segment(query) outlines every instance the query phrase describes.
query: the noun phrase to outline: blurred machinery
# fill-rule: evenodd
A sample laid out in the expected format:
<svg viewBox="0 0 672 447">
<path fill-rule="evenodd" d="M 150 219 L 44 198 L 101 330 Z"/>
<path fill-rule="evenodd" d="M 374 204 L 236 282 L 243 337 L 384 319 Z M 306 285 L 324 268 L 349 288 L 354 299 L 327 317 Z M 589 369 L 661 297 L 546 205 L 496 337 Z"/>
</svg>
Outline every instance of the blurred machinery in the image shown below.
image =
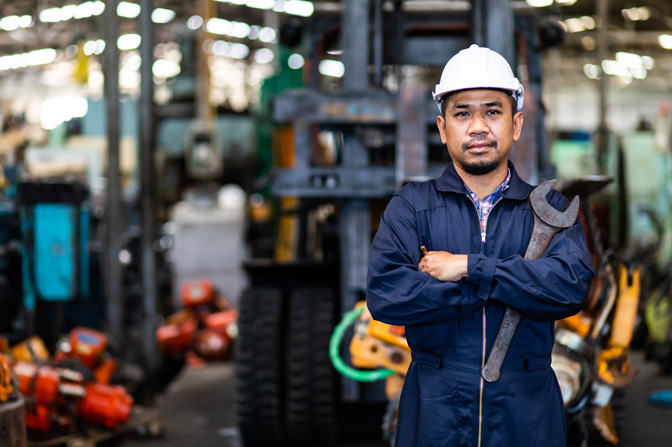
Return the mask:
<svg viewBox="0 0 672 447">
<path fill-rule="evenodd" d="M 82 182 L 72 179 L 21 181 L 16 190 L 16 196 L 3 202 L 3 216 L 1 229 L 0 274 L 2 286 L 0 296 L 3 308 L 3 316 L 0 320 L 0 331 L 15 339 L 37 334 L 53 342 L 59 336 L 70 304 L 88 301 L 90 293 L 90 277 L 89 238 L 90 226 L 88 189 Z"/>
<path fill-rule="evenodd" d="M 11 351 L 13 362 L 12 369 L 18 380 L 18 389 L 26 400 L 26 425 L 28 429 L 46 433 L 55 430 L 63 432 L 75 431 L 86 427 L 104 426 L 109 429 L 117 428 L 128 421 L 133 403 L 132 397 L 120 386 L 108 384 L 116 367 L 116 362 L 106 353 L 107 341 L 103 334 L 94 330 L 80 327 L 72 330 L 67 340 L 62 341 L 56 354 L 51 359 L 39 338 L 33 337 L 14 347 Z"/>
<path fill-rule="evenodd" d="M 540 32 L 551 26 L 536 15 L 515 16 L 508 2 L 473 1 L 471 7 L 450 2 L 425 7 L 405 1 L 385 2 L 377 0 L 344 0 L 338 9 L 316 12 L 306 24 L 307 88 L 277 94 L 271 107 L 274 168 L 268 177 L 273 201 L 277 204 L 275 259 L 256 259 L 245 264 L 251 286 L 240 296 L 239 337 L 236 344 L 238 424 L 245 445 L 331 441 L 350 434 L 377 433 L 388 402 L 382 382 L 360 382 L 336 374 L 329 361 L 328 348 L 335 321 L 364 298 L 369 247 L 379 216 L 387 200 L 406 182 L 438 176 L 449 160 L 435 127 L 436 108 L 425 79 L 438 79 L 441 68 L 452 55 L 474 43 L 497 50 L 515 66 L 523 64 L 527 69 L 524 135 L 517 144 L 513 159 L 522 177 L 533 183 L 553 175 L 546 148 L 541 99 L 540 51 L 561 41 L 562 33 Z M 341 67 L 342 82 L 320 75 L 329 65 Z M 300 29 L 281 33 L 281 45 L 292 46 L 282 35 L 298 36 Z"/>
<path fill-rule="evenodd" d="M 11 371 L 6 361 L 4 356 L 0 353 L 0 427 L 2 427 L 0 434 L 0 444 L 15 447 L 25 447 L 26 443 L 25 404 L 24 400 L 12 384 Z"/>
<path fill-rule="evenodd" d="M 193 280 L 184 283 L 181 289 L 182 310 L 167 317 L 166 324 L 157 329 L 156 334 L 158 345 L 163 352 L 169 355 L 176 356 L 183 355 L 191 351 L 203 359 L 212 360 L 222 360 L 230 358 L 237 333 L 237 320 L 238 314 L 222 296 L 217 296 L 213 283 L 207 280 Z"/>
</svg>

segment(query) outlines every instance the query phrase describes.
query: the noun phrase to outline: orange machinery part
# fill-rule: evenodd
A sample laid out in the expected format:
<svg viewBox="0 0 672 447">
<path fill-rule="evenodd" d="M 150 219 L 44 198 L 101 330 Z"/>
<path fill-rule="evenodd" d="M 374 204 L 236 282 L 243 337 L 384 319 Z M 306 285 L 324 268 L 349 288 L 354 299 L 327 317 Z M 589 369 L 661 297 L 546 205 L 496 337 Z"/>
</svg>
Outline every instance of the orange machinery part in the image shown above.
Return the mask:
<svg viewBox="0 0 672 447">
<path fill-rule="evenodd" d="M 47 405 L 34 405 L 31 411 L 26 410 L 26 427 L 29 429 L 43 432 L 47 432 L 50 430 L 52 422 L 51 418 L 49 416 L 49 410 Z"/>
<path fill-rule="evenodd" d="M 113 429 L 127 422 L 130 416 L 133 400 L 122 387 L 97 384 L 91 384 L 86 387 L 86 395 L 82 401 L 80 409 L 80 417 L 88 424 L 93 425 L 102 424 L 109 429 Z"/>
<path fill-rule="evenodd" d="M 11 383 L 10 370 L 8 365 L 3 355 L 0 353 L 0 403 L 8 401 L 13 390 Z"/>
<path fill-rule="evenodd" d="M 226 338 L 231 338 L 227 330 L 229 325 L 237 321 L 238 317 L 238 313 L 235 309 L 225 310 L 227 311 L 218 312 L 207 315 L 203 318 L 205 326 L 209 329 L 228 337 Z"/>
<path fill-rule="evenodd" d="M 156 331 L 157 342 L 160 348 L 166 352 L 182 352 L 189 349 L 195 337 L 198 326 L 198 322 L 196 318 L 192 317 L 178 323 L 160 327 Z"/>
<path fill-rule="evenodd" d="M 183 305 L 187 308 L 191 308 L 210 303 L 214 300 L 215 294 L 214 284 L 208 280 L 202 279 L 200 280 L 192 280 L 184 283 L 181 288 L 181 298 Z"/>
<path fill-rule="evenodd" d="M 37 364 L 20 361 L 14 365 L 14 372 L 18 377 L 20 393 L 25 397 L 33 397 L 37 405 L 48 405 L 54 403 L 59 391 L 60 378 L 58 372 L 53 368 L 49 366 L 38 366 Z"/>
<path fill-rule="evenodd" d="M 106 349 L 107 340 L 104 334 L 95 330 L 83 327 L 77 327 L 70 332 L 71 355 L 76 356 L 82 364 L 90 368 L 94 369 L 102 362 Z"/>
</svg>

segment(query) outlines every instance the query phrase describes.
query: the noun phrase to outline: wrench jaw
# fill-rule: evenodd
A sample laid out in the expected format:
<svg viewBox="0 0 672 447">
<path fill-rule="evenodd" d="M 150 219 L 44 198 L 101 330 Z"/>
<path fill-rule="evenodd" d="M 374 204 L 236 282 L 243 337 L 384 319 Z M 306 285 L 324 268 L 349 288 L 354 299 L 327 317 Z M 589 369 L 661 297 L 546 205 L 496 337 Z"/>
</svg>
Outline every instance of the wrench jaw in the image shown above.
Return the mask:
<svg viewBox="0 0 672 447">
<path fill-rule="evenodd" d="M 558 229 L 563 229 L 572 226 L 578 217 L 579 205 L 579 197 L 575 196 L 565 211 L 561 212 L 555 209 L 546 199 L 546 197 L 558 179 L 554 179 L 545 182 L 534 189 L 530 194 L 529 199 L 536 216 L 545 224 Z"/>
</svg>

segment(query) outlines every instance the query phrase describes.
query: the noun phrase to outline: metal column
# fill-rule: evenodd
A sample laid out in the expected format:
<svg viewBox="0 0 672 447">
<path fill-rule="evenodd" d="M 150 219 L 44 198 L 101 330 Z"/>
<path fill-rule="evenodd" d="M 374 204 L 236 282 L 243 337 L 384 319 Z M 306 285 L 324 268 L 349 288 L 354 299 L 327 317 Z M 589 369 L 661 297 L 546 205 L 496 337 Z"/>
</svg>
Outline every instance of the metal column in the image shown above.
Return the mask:
<svg viewBox="0 0 672 447">
<path fill-rule="evenodd" d="M 358 200 L 344 200 L 341 209 L 340 239 L 341 243 L 341 313 L 350 310 L 365 294 L 370 240 L 369 200 L 360 199 Z M 344 4 L 341 29 L 343 60 L 345 66 L 344 85 L 346 92 L 365 92 L 368 88 L 369 42 L 369 0 L 345 0 Z M 366 166 L 368 162 L 368 153 L 355 129 L 354 133 L 346 134 L 344 138 L 342 166 Z M 357 382 L 341 377 L 342 396 L 345 400 L 356 401 L 359 397 L 359 387 Z"/>
<path fill-rule="evenodd" d="M 153 243 L 155 238 L 154 229 L 154 158 L 156 127 L 154 108 L 154 86 L 152 69 L 153 63 L 154 35 L 154 28 L 151 16 L 154 6 L 154 0 L 141 0 L 140 27 L 141 43 L 140 47 L 141 61 L 140 128 L 139 160 L 140 170 L 140 190 L 142 266 L 143 310 L 143 348 L 145 364 L 148 371 L 153 372 L 158 366 L 158 359 L 155 334 L 155 319 L 157 303 L 156 271 L 155 258 Z"/>
<path fill-rule="evenodd" d="M 606 117 L 607 111 L 607 98 L 608 78 L 606 74 L 602 71 L 599 82 L 599 120 L 596 138 L 597 156 L 597 162 L 598 170 L 603 174 L 606 170 L 606 157 L 607 153 L 608 137 L 607 121 Z M 597 15 L 600 19 L 601 24 L 598 32 L 597 53 L 597 65 L 602 67 L 602 62 L 607 59 L 608 49 L 608 20 L 609 0 L 598 0 L 597 5 Z"/>
<path fill-rule="evenodd" d="M 473 0 L 472 5 L 472 31 L 474 42 L 481 46 L 487 47 L 499 53 L 508 61 L 511 66 L 515 68 L 514 24 L 513 11 L 509 0 Z"/>
<path fill-rule="evenodd" d="M 120 169 L 119 158 L 120 129 L 119 70 L 119 51 L 117 47 L 119 20 L 117 13 L 117 0 L 106 1 L 106 7 L 104 15 L 106 48 L 104 52 L 104 67 L 105 93 L 107 112 L 108 166 L 106 196 L 106 231 L 105 258 L 102 264 L 104 269 L 105 287 L 106 317 L 110 332 L 115 337 L 119 337 L 122 333 L 122 273 L 119 258 L 122 222 Z"/>
</svg>

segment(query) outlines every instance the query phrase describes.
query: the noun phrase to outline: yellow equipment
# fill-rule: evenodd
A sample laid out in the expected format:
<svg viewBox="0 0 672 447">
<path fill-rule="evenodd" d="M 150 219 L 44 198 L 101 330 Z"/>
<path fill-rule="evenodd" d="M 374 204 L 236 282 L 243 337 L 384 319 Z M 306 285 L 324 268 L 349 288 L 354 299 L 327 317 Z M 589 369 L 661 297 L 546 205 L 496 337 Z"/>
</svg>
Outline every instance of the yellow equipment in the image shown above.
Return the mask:
<svg viewBox="0 0 672 447">
<path fill-rule="evenodd" d="M 401 326 L 392 326 L 372 319 L 371 315 L 363 301 L 356 306 L 364 306 L 364 311 L 355 325 L 355 334 L 352 339 L 350 345 L 351 360 L 354 366 L 360 368 L 380 369 L 382 368 L 391 370 L 396 373 L 386 377 L 386 395 L 389 400 L 393 401 L 399 398 L 404 379 L 411 361 L 411 353 L 405 337 L 405 328 Z"/>
<path fill-rule="evenodd" d="M 0 403 L 8 401 L 12 393 L 13 389 L 11 383 L 10 369 L 3 355 L 0 353 Z"/>
</svg>

